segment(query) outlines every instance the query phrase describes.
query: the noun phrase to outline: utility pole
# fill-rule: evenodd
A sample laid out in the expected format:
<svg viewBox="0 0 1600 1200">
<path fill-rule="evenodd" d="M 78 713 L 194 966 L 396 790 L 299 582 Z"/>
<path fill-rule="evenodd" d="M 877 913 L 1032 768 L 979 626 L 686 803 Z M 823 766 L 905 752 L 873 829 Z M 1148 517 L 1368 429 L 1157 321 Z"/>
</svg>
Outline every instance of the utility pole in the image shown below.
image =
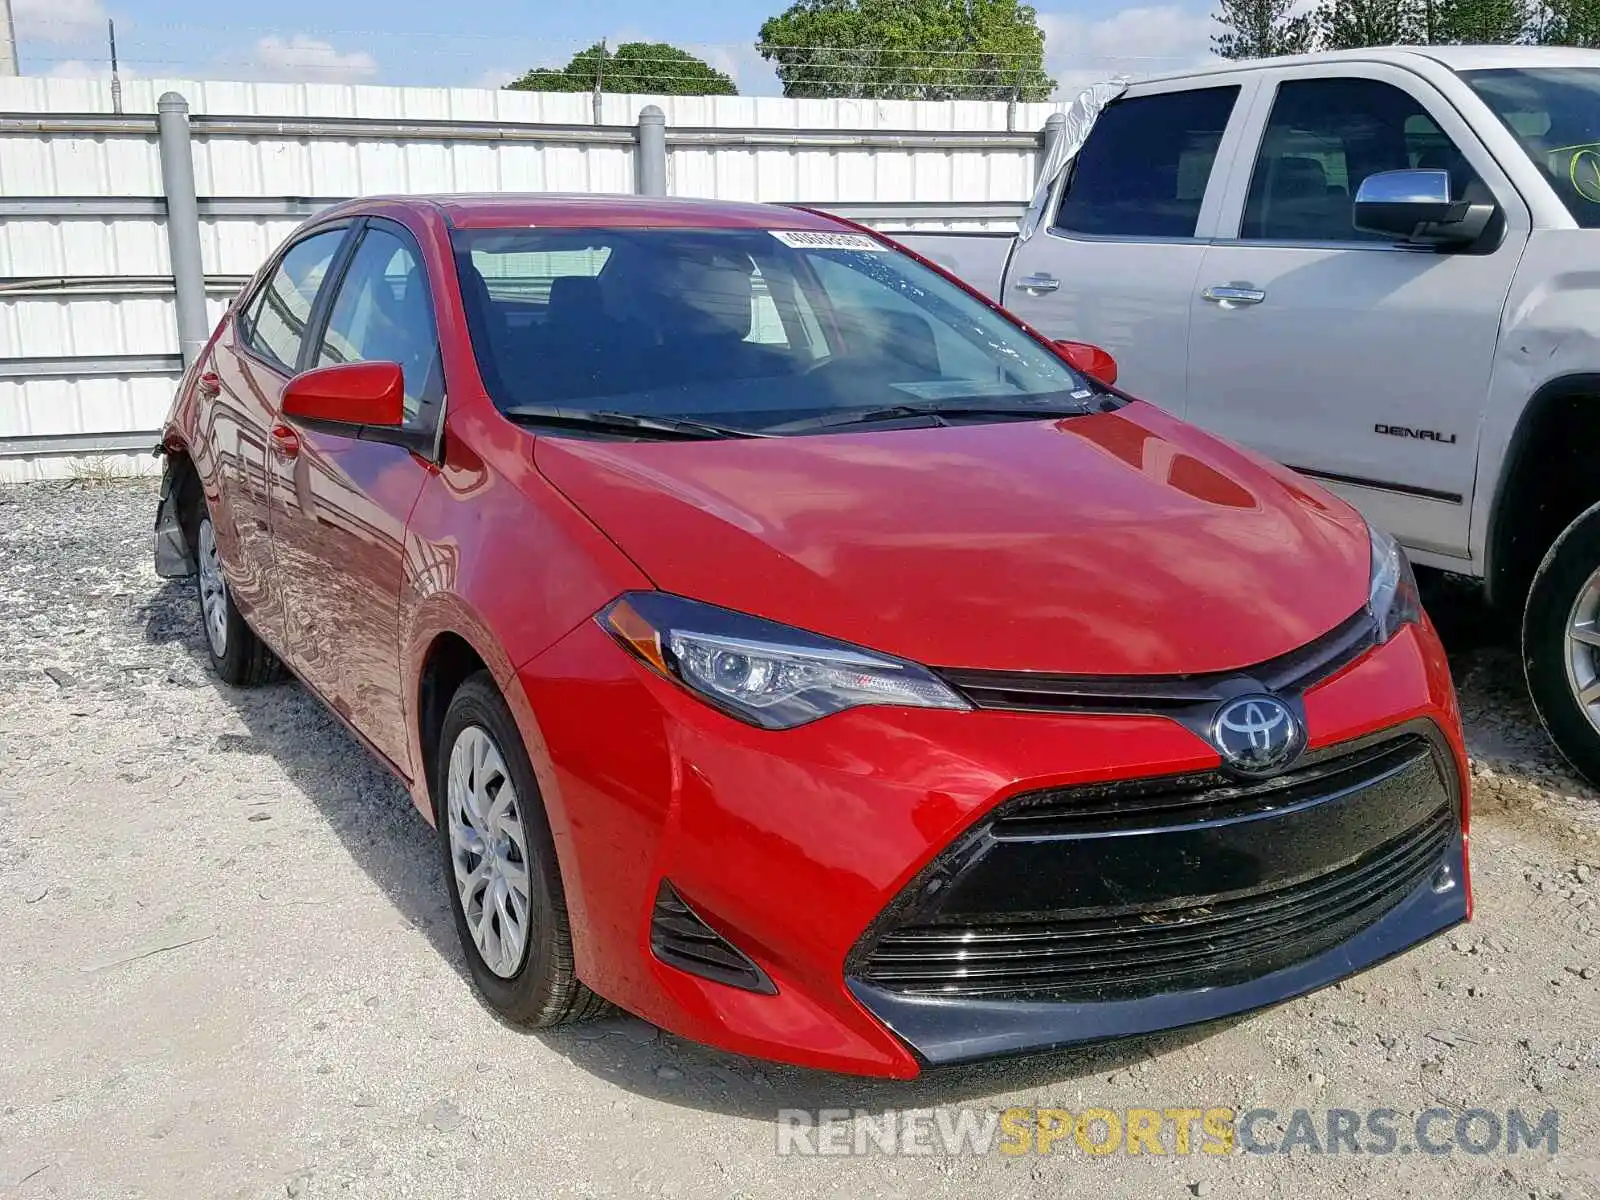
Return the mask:
<svg viewBox="0 0 1600 1200">
<path fill-rule="evenodd" d="M 111 71 L 111 80 L 110 84 L 113 112 L 119 114 L 123 113 L 122 90 L 118 69 L 114 21 L 108 18 L 108 31 Z"/>
<path fill-rule="evenodd" d="M 599 52 L 596 62 L 596 69 L 592 95 L 592 120 L 595 125 L 602 125 L 603 109 L 603 77 L 604 65 L 607 54 L 607 39 L 602 39 L 599 46 Z"/>
<path fill-rule="evenodd" d="M 14 19 L 12 13 L 11 0 L 0 0 L 0 77 L 20 75 Z"/>
</svg>

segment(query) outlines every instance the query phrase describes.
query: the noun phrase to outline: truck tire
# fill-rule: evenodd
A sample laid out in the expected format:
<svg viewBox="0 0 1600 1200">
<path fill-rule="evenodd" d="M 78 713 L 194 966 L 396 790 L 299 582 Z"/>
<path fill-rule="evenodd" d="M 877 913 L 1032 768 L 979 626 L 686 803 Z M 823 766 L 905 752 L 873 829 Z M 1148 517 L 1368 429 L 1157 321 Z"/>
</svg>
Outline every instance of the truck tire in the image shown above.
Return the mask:
<svg viewBox="0 0 1600 1200">
<path fill-rule="evenodd" d="M 1524 613 L 1522 643 L 1524 668 L 1534 707 L 1559 751 L 1585 780 L 1600 787 L 1600 504 L 1585 511 L 1556 539 L 1536 572 Z"/>
</svg>

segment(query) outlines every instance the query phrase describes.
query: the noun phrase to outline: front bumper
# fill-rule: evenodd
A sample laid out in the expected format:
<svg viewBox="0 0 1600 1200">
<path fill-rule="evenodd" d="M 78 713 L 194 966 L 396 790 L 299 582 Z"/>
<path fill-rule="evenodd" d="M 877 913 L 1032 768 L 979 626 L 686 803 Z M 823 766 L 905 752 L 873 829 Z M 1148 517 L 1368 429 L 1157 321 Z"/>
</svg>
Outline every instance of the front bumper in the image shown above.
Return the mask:
<svg viewBox="0 0 1600 1200">
<path fill-rule="evenodd" d="M 781 734 L 743 726 L 647 671 L 588 621 L 518 673 L 538 726 L 525 729 L 557 841 L 580 975 L 599 993 L 675 1033 L 741 1053 L 841 1071 L 909 1078 L 928 1065 L 1169 1028 L 1272 1004 L 1374 964 L 1467 917 L 1465 761 L 1445 658 L 1427 625 L 1409 628 L 1301 696 L 1311 754 L 1385 738 L 1402 726 L 1426 740 L 1429 781 L 1415 772 L 1384 788 L 1206 821 L 1014 837 L 1001 858 L 970 853 L 1022 797 L 1125 780 L 1204 774 L 1219 767 L 1216 751 L 1182 723 L 1163 716 L 857 709 Z M 1082 932 L 1081 921 L 1118 926 L 1096 945 L 1113 963 L 1149 954 L 1138 928 L 1185 940 L 1183 957 L 1217 963 L 1131 987 L 1115 973 L 1047 965 L 1045 986 L 967 987 L 971 974 L 918 980 L 873 966 L 887 933 L 909 927 L 982 936 L 1019 925 L 1057 937 Z M 1256 952 L 1273 920 L 1258 921 L 1247 971 L 1226 968 L 1239 943 L 1193 936 L 1184 924 L 1209 909 L 1306 901 L 1295 893 L 1424 833 L 1408 848 L 1403 871 L 1384 874 L 1384 905 L 1321 911 L 1324 935 L 1278 957 Z M 652 921 L 664 880 L 711 932 L 750 960 L 771 988 L 758 992 L 695 975 L 651 951 Z"/>
</svg>

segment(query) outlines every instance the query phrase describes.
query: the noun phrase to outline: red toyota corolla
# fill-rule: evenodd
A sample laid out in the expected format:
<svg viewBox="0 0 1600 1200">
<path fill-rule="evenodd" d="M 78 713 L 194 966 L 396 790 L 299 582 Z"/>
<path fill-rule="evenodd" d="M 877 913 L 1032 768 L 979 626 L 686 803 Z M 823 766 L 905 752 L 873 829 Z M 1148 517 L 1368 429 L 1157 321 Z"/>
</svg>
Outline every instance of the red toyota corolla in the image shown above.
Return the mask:
<svg viewBox="0 0 1600 1200">
<path fill-rule="evenodd" d="M 168 425 L 155 557 L 162 575 L 197 574 L 207 643 L 222 679 L 246 685 L 291 669 L 402 779 L 437 832 L 450 901 L 472 976 L 495 1011 L 534 1026 L 585 1016 L 607 999 L 684 1036 L 737 1051 L 836 1070 L 909 1078 L 925 1066 L 1173 1027 L 1282 1001 L 1395 954 L 1468 916 L 1466 761 L 1447 667 L 1400 550 L 1343 503 L 1296 476 L 1110 389 L 1110 359 L 1086 346 L 1053 346 L 933 267 L 850 223 L 798 209 L 683 201 L 546 196 L 370 200 L 333 209 L 300 228 L 241 295 L 183 381 Z"/>
</svg>

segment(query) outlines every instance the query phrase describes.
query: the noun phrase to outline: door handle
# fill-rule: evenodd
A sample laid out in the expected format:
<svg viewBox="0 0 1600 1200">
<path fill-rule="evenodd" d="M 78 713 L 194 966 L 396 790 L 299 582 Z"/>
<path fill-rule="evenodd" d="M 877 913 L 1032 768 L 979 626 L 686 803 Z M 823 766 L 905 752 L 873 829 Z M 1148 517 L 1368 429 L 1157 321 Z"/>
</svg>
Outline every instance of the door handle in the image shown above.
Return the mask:
<svg viewBox="0 0 1600 1200">
<path fill-rule="evenodd" d="M 1234 284 L 1213 286 L 1205 288 L 1201 295 L 1204 300 L 1227 307 L 1239 305 L 1252 305 L 1262 303 L 1266 297 L 1265 291 L 1245 285 Z"/>
<path fill-rule="evenodd" d="M 214 371 L 205 371 L 198 376 L 197 383 L 198 389 L 202 395 L 208 398 L 213 398 L 220 394 L 221 388 L 220 376 Z"/>
<path fill-rule="evenodd" d="M 300 450 L 300 441 L 296 431 L 284 424 L 278 424 L 272 428 L 270 435 L 273 451 L 279 458 L 287 460 L 296 458 Z"/>
<path fill-rule="evenodd" d="M 1034 292 L 1049 292 L 1057 290 L 1060 285 L 1059 279 L 1047 273 L 1037 273 L 1019 278 L 1014 286 L 1019 289 Z"/>
</svg>

